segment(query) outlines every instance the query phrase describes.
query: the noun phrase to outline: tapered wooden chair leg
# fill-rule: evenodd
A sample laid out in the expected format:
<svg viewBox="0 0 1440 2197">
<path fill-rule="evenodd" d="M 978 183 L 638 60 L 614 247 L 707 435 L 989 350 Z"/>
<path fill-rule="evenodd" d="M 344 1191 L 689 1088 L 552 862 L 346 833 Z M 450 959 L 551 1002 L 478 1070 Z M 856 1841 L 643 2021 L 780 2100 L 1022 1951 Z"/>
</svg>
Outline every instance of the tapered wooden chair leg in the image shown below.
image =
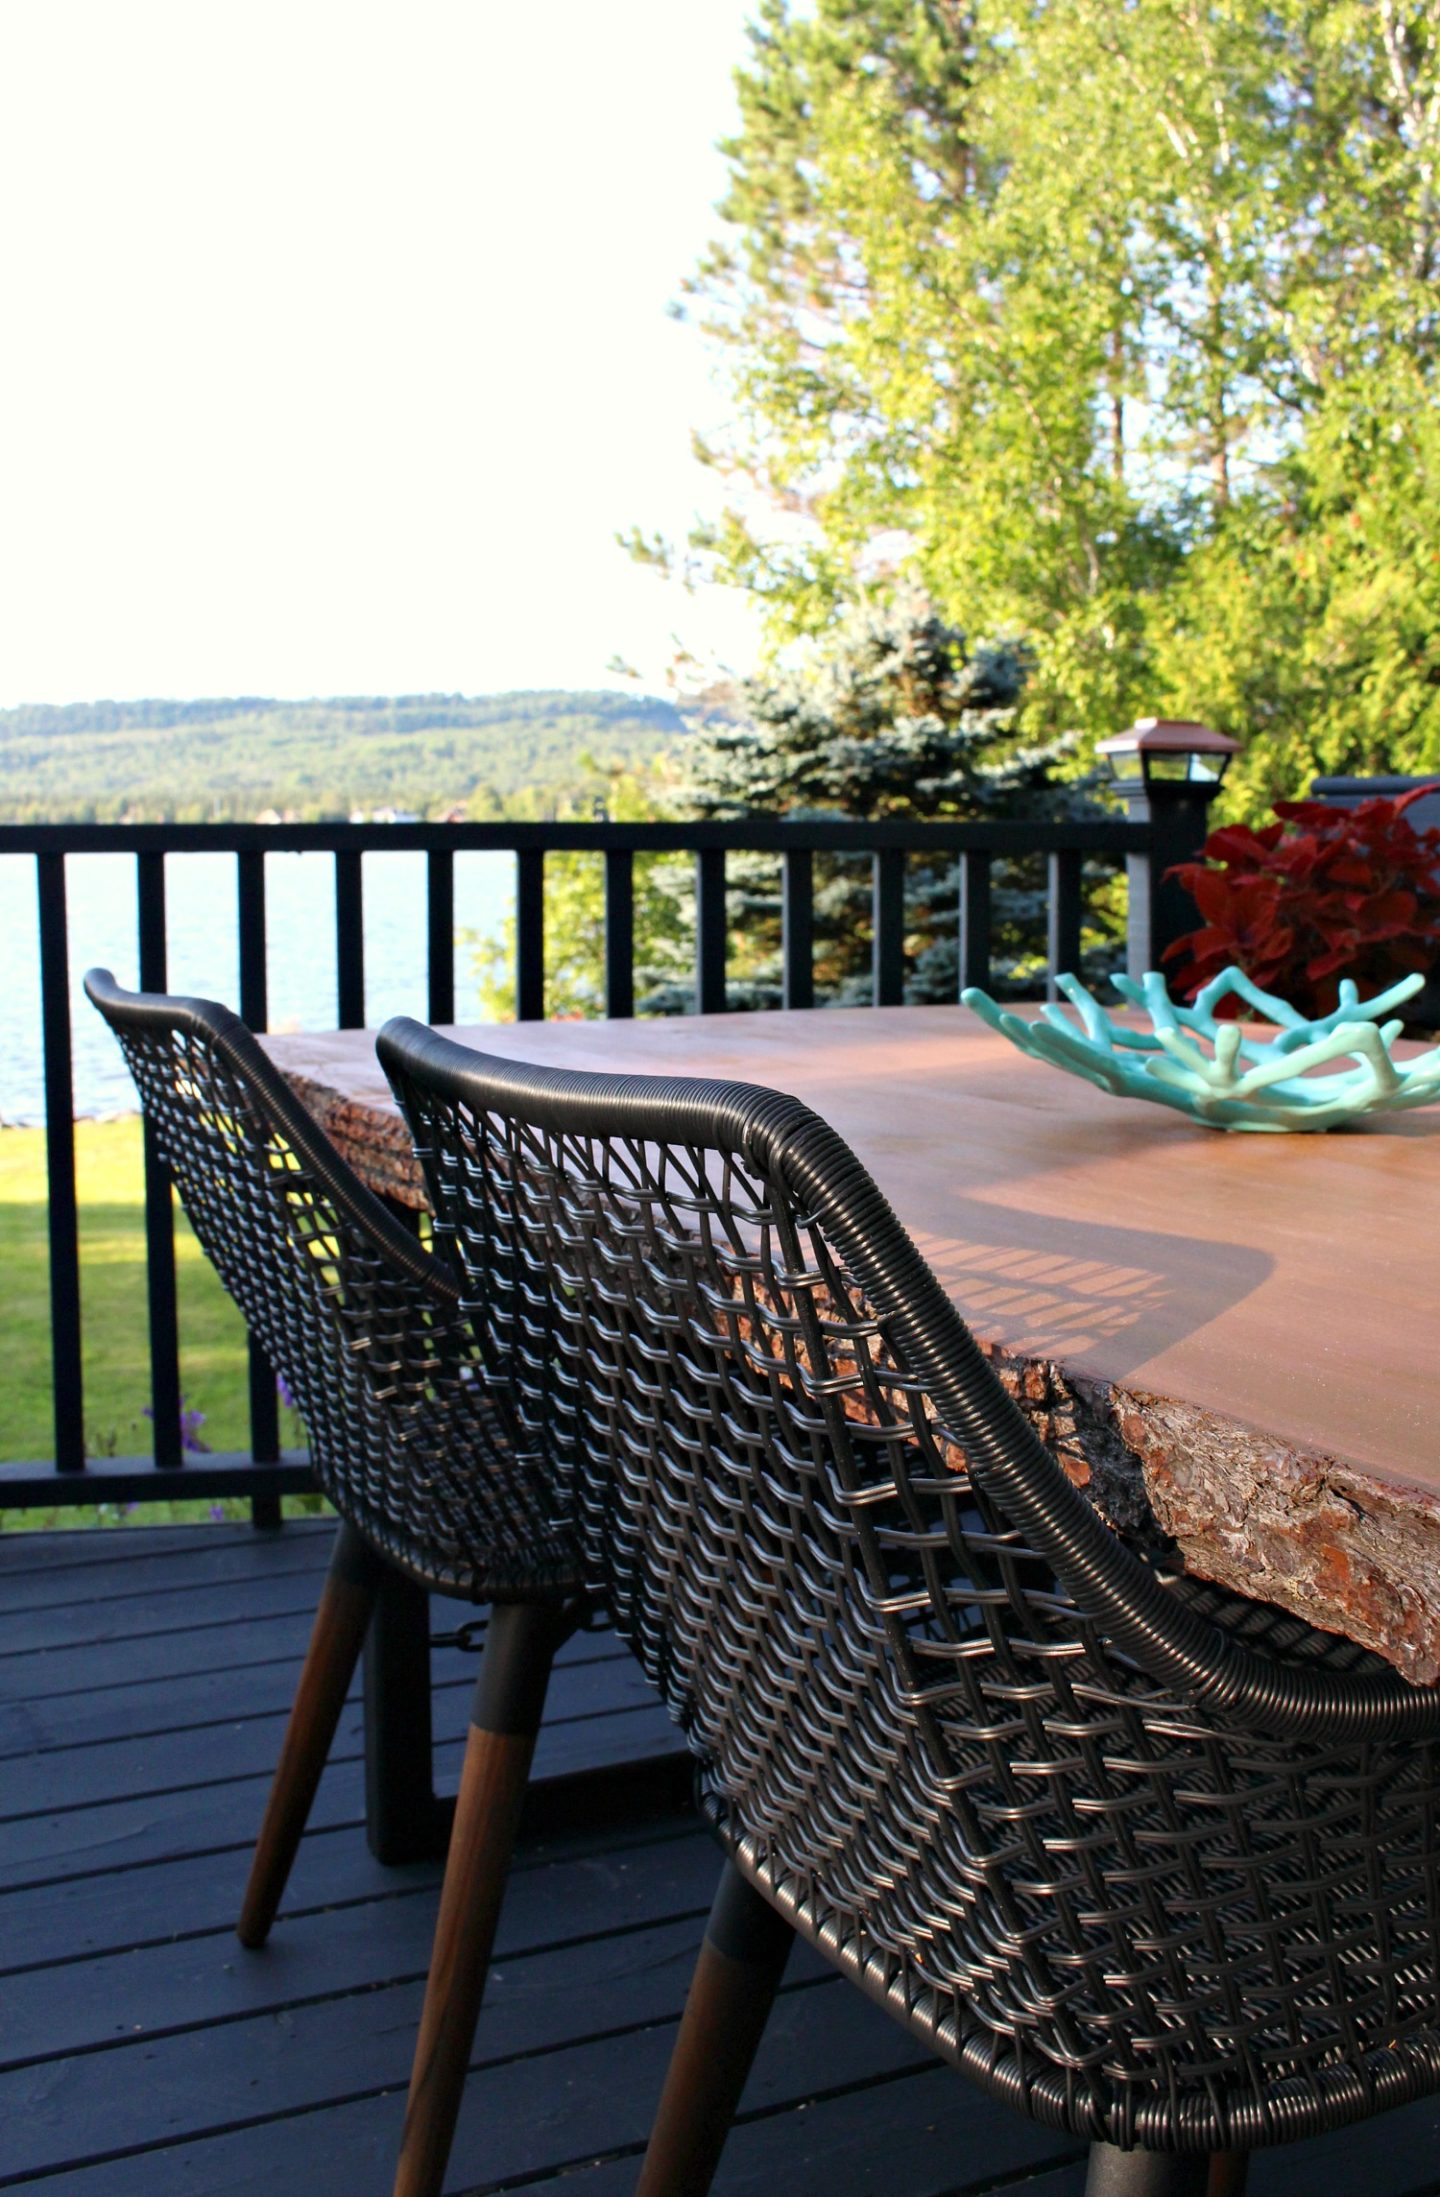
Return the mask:
<svg viewBox="0 0 1440 2197">
<path fill-rule="evenodd" d="M 719 1885 L 687 2000 L 637 2189 L 637 2197 L 705 2197 L 717 2167 L 794 1940 L 792 1928 L 731 1862 L 727 1863 Z"/>
<path fill-rule="evenodd" d="M 242 1944 L 255 1949 L 264 1943 L 275 1917 L 328 1755 L 387 1567 L 353 1526 L 342 1524 L 338 1533 L 254 1854 L 237 1931 Z"/>
<path fill-rule="evenodd" d="M 1232 2151 L 1210 2155 L 1209 2176 L 1206 2186 L 1206 2197 L 1245 2197 L 1248 2173 L 1249 2153 Z"/>
<path fill-rule="evenodd" d="M 474 2032 L 554 1655 L 574 1625 L 571 1616 L 551 1606 L 516 1603 L 493 1608 L 477 1684 L 409 2094 L 394 2197 L 439 2197 L 457 2120 Z"/>
</svg>

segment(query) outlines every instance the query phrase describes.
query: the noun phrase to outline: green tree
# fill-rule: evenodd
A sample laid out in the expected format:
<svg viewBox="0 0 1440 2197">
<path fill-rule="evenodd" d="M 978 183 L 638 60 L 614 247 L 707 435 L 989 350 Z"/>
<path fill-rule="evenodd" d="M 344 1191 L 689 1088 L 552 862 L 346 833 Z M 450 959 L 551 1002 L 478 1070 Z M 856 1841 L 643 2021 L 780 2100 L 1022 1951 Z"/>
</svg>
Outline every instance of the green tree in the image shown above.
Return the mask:
<svg viewBox="0 0 1440 2197">
<path fill-rule="evenodd" d="M 969 648 L 964 635 L 912 594 L 895 605 L 856 607 L 798 666 L 746 685 L 737 719 L 691 735 L 684 749 L 671 801 L 689 815 L 726 821 L 759 815 L 947 818 L 1060 817 L 1097 813 L 1091 784 L 1056 782 L 1073 742 L 1037 747 L 1017 741 L 1017 709 L 1029 666 L 1024 650 L 1004 642 Z M 728 995 L 732 1006 L 773 1006 L 781 997 L 779 868 L 775 859 L 737 854 L 727 866 L 727 909 L 731 931 Z M 869 859 L 816 858 L 816 991 L 834 1001 L 861 1001 L 871 996 Z M 907 876 L 907 992 L 915 1000 L 954 1000 L 958 989 L 958 869 L 954 861 L 911 858 Z M 1025 985 L 1044 960 L 1044 878 L 1031 863 L 998 864 L 994 895 L 995 980 L 1006 990 Z M 692 997 L 692 970 L 674 958 L 693 938 L 693 895 L 689 872 L 675 865 L 667 878 L 680 915 L 646 970 L 652 1011 L 684 1012 Z"/>
<path fill-rule="evenodd" d="M 690 566 L 751 589 L 766 605 L 773 647 L 824 632 L 875 588 L 918 578 L 944 618 L 971 631 L 1017 633 L 1032 657 L 1021 722 L 1038 739 L 1079 723 L 1092 737 L 1167 699 L 1195 708 L 1184 678 L 1260 709 L 1227 728 L 1266 742 L 1289 704 L 1239 663 L 1214 660 L 1247 626 L 1238 603 L 1271 546 L 1327 529 L 1369 485 L 1344 456 L 1371 424 L 1389 443 L 1386 519 L 1374 508 L 1369 561 L 1300 551 L 1283 624 L 1314 614 L 1367 695 L 1389 694 L 1399 673 L 1365 670 L 1365 632 L 1405 654 L 1404 620 L 1373 620 L 1376 600 L 1421 596 L 1433 558 L 1432 500 L 1408 528 L 1403 505 L 1430 484 L 1419 417 L 1434 406 L 1440 131 L 1438 0 L 813 0 L 763 0 L 742 71 L 723 235 L 689 285 L 691 302 L 729 358 L 734 418 L 701 452 L 729 482 L 728 509 L 690 540 Z M 1236 775 L 1237 798 L 1251 798 L 1282 769 L 1279 750 Z M 1349 707 L 1331 746 L 1361 753 L 1369 737 Z M 1286 746 L 1287 791 L 1319 756 Z"/>
<path fill-rule="evenodd" d="M 1383 390 L 1366 397 L 1369 377 L 1325 408 L 1277 484 L 1288 492 L 1243 499 L 1210 541 L 1200 546 L 1157 634 L 1157 660 L 1163 698 L 1183 697 L 1213 722 L 1248 728 L 1249 745 L 1237 762 L 1231 808 L 1251 815 L 1302 789 L 1312 773 L 1426 772 L 1440 768 L 1440 425 L 1423 380 L 1407 365 L 1385 369 Z"/>
<path fill-rule="evenodd" d="M 604 946 L 605 896 L 603 855 L 559 852 L 546 858 L 544 954 L 546 1014 L 552 1019 L 590 1019 L 604 1014 Z M 664 867 L 655 857 L 641 856 L 635 863 L 634 941 L 637 962 L 651 963 L 680 951 L 684 915 L 666 881 Z M 669 761 L 663 755 L 639 770 L 617 764 L 603 770 L 588 754 L 578 760 L 591 779 L 603 787 L 603 811 L 615 822 L 651 821 L 665 810 L 672 777 Z M 482 1013 L 489 1021 L 513 1021 L 515 1010 L 516 923 L 513 913 L 495 934 L 467 935 Z M 538 812 L 534 797 L 513 802 L 509 812 L 516 817 Z"/>
</svg>

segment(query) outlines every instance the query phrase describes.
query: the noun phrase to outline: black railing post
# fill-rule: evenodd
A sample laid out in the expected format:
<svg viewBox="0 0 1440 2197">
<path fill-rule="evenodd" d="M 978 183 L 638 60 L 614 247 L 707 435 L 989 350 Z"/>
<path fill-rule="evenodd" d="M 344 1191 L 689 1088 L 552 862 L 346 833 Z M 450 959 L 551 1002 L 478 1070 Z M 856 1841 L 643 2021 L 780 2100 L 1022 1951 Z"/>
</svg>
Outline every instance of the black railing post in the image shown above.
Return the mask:
<svg viewBox="0 0 1440 2197">
<path fill-rule="evenodd" d="M 725 1012 L 727 1005 L 726 968 L 726 860 L 724 848 L 704 847 L 695 856 L 696 904 L 696 1011 L 702 1014 Z"/>
<path fill-rule="evenodd" d="M 872 977 L 872 1003 L 880 1007 L 904 1004 L 904 850 L 896 848 L 883 850 L 873 855 L 872 890 L 873 918 Z"/>
<path fill-rule="evenodd" d="M 542 1020 L 545 1013 L 544 919 L 544 852 L 528 848 L 516 852 L 516 1019 L 520 1021 Z"/>
<path fill-rule="evenodd" d="M 337 991 L 338 1021 L 340 1028 L 364 1028 L 365 1013 L 365 988 L 362 856 L 360 849 L 342 848 L 334 854 L 335 890 Z"/>
<path fill-rule="evenodd" d="M 959 986 L 961 991 L 972 986 L 988 990 L 992 982 L 991 953 L 992 917 L 991 913 L 992 857 L 986 850 L 965 849 L 960 858 L 959 953 Z"/>
<path fill-rule="evenodd" d="M 47 1172 L 49 1275 L 52 1353 L 52 1390 L 57 1470 L 63 1473 L 84 1471 L 85 1456 L 80 1279 L 74 1141 L 72 1051 L 69 991 L 67 903 L 64 854 L 44 852 L 37 854 L 37 874 Z"/>
<path fill-rule="evenodd" d="M 454 888 L 454 854 L 447 849 L 431 849 L 427 855 L 427 950 L 428 1018 L 432 1025 L 451 1025 L 455 1019 L 454 949 L 455 943 Z"/>
<path fill-rule="evenodd" d="M 634 1012 L 634 856 L 630 848 L 613 848 L 605 850 L 605 1014 L 610 1019 L 630 1019 Z"/>
<path fill-rule="evenodd" d="M 155 1129 L 147 1114 L 143 1119 L 144 1197 L 153 1458 L 157 1467 L 173 1469 L 183 1465 L 173 1194 L 170 1176 Z M 168 966 L 164 854 L 148 851 L 137 854 L 139 981 L 143 991 L 165 992 L 168 982 Z"/>
<path fill-rule="evenodd" d="M 1051 851 L 1048 860 L 1047 948 L 1047 1000 L 1057 1000 L 1060 996 L 1056 979 L 1061 973 L 1080 977 L 1082 917 L 1082 856 L 1075 850 Z"/>
<path fill-rule="evenodd" d="M 813 855 L 810 849 L 790 847 L 782 853 L 782 935 L 783 1005 L 788 1009 L 811 1009 L 814 1004 L 814 920 Z"/>
<path fill-rule="evenodd" d="M 237 923 L 241 1017 L 253 1031 L 264 1032 L 268 1026 L 267 925 L 265 856 L 263 851 L 246 849 L 237 853 Z"/>
<path fill-rule="evenodd" d="M 242 849 L 237 852 L 237 924 L 241 1017 L 254 1032 L 264 1032 L 268 1026 L 267 920 L 265 858 L 263 849 Z M 252 1334 L 247 1343 L 249 1416 L 252 1460 L 258 1465 L 275 1465 L 281 1456 L 278 1394 L 274 1373 L 266 1356 Z M 282 1521 L 280 1496 L 270 1493 L 251 1497 L 251 1521 L 256 1528 L 277 1530 Z"/>
</svg>

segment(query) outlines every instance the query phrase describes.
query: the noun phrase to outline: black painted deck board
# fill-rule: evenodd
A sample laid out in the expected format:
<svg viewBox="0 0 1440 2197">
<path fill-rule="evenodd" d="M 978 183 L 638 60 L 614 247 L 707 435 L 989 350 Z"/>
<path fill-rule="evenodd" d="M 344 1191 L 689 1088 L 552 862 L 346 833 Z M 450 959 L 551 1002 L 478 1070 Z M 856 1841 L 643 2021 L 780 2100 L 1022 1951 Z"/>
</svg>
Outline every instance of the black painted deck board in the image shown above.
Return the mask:
<svg viewBox="0 0 1440 2197">
<path fill-rule="evenodd" d="M 0 1882 L 38 1884 L 103 1870 L 120 1870 L 164 1852 L 175 1856 L 248 1843 L 259 1822 L 269 1781 L 268 1770 L 241 1777 L 221 1777 L 174 1791 L 158 1790 L 0 1823 Z M 552 1780 L 607 1761 L 635 1764 L 652 1761 L 674 1748 L 674 1734 L 663 1714 L 650 1704 L 640 1708 L 622 1709 L 604 1718 L 603 1740 L 590 1729 L 587 1721 L 544 1725 L 535 1754 L 535 1776 Z M 311 1820 L 316 1829 L 360 1823 L 364 1772 L 357 1755 L 331 1763 L 321 1782 Z M 463 1742 L 458 1736 L 437 1742 L 435 1756 L 436 1789 L 454 1791 Z M 11 1775 L 23 1779 L 24 1767 L 11 1764 Z"/>
<path fill-rule="evenodd" d="M 172 1790 L 252 1772 L 268 1778 L 277 1758 L 293 1688 L 293 1666 L 280 1665 L 266 1675 L 267 1700 L 258 1703 L 248 1690 L 208 1720 L 149 1728 L 149 1719 L 168 1716 L 163 1694 L 139 1710 L 137 1737 L 116 1721 L 108 1733 L 87 1730 L 70 1745 L 63 1744 L 64 1722 L 48 1718 L 34 1735 L 24 1785 L 6 1778 L 0 1789 L 0 1825 L 17 1816 L 90 1805 L 117 1791 Z M 547 1700 L 547 1726 L 627 1709 L 646 1710 L 657 1732 L 655 1695 L 632 1658 L 620 1651 L 606 1659 L 558 1663 Z M 458 1739 L 464 1732 L 474 1680 L 474 1660 L 435 1687 L 433 1715 L 437 1735 Z M 364 1745 L 358 1688 L 342 1718 L 332 1761 L 359 1760 Z"/>
<path fill-rule="evenodd" d="M 6 1980 L 0 2042 L 0 2078 L 21 2062 L 88 2050 L 96 2043 L 94 2004 L 123 2008 L 110 2042 L 207 2024 L 217 2018 L 217 1980 L 223 1973 L 223 2017 L 256 2016 L 308 2000 L 345 1994 L 424 1976 L 434 1924 L 434 1879 L 430 1878 L 396 1894 L 386 1905 L 383 1930 L 377 1929 L 373 1901 L 281 1916 L 264 1951 L 248 1954 L 232 1940 L 233 1898 L 222 1924 L 205 1933 L 84 1959 L 58 1991 L 51 1970 L 33 1970 Z M 530 1958 L 543 1949 L 604 1932 L 686 1924 L 689 1936 L 697 1939 L 713 1893 L 718 1865 L 712 1842 L 695 1828 L 687 1836 L 653 1841 L 627 1858 L 583 1856 L 517 1871 L 497 1939 L 497 1963 Z"/>
<path fill-rule="evenodd" d="M 319 1534 L 288 1529 L 264 1537 L 254 1552 L 227 1540 L 190 1552 L 173 1544 L 144 1553 L 128 1550 L 129 1536 L 117 1528 L 107 1536 L 113 1553 L 107 1560 L 27 1571 L 12 1564 L 3 1573 L 3 1617 L 6 1627 L 17 1614 L 45 1608 L 88 1610 L 115 1601 L 193 1592 L 196 1588 L 261 1577 L 306 1575 L 317 1582 L 326 1570 L 335 1529 L 332 1524 Z"/>
<path fill-rule="evenodd" d="M 230 1848 L 175 1860 L 159 1859 L 122 1873 L 127 1882 L 105 1875 L 75 1878 L 37 1890 L 0 1891 L 0 1980 L 10 1974 L 210 1934 L 228 1937 L 239 1909 L 249 1858 L 248 1842 Z M 432 1862 L 387 1869 L 374 1861 L 357 1826 L 307 1833 L 293 1870 L 277 1932 L 304 1915 L 356 1907 L 374 1909 L 426 1887 L 433 1897 L 441 1872 Z M 625 1877 L 632 1848 L 655 1847 L 696 1834 L 689 1819 L 651 1816 L 608 1831 L 600 1848 L 591 1832 L 572 1832 L 527 1843 L 515 1863 L 519 1878 L 565 1854 L 580 1853 L 610 1876 Z"/>
<path fill-rule="evenodd" d="M 389 2187 L 438 1888 L 437 1866 L 383 1870 L 368 1853 L 362 1827 L 358 1699 L 352 1702 L 270 1947 L 248 1955 L 231 1935 L 250 1847 L 328 1548 L 330 1525 L 309 1520 L 276 1536 L 223 1527 L 0 1538 L 0 1799 L 0 2187 L 73 2197 L 243 2197 L 267 2188 L 322 2197 L 383 2197 Z M 453 2197 L 629 2197 L 719 1862 L 711 1840 L 646 1786 L 631 1821 L 591 1823 L 521 1841 L 447 2189 Z M 1082 2148 L 987 2099 L 929 2056 L 808 1949 L 793 1962 L 715 2186 L 726 2197 L 1082 2197 Z M 1440 2197 L 1440 2107 L 1429 2101 L 1333 2137 L 1256 2159 L 1250 2197 Z M 602 1634 L 569 1644 L 536 1770 L 556 1778 L 609 1761 L 654 1762 L 679 1744 L 626 1657 Z M 438 1778 L 453 1779 L 474 1660 L 446 1648 L 435 1653 Z M 465 1612 L 442 1605 L 437 1628 Z"/>
<path fill-rule="evenodd" d="M 314 1615 L 318 1574 L 306 1569 L 292 1572 L 265 1572 L 215 1583 L 197 1594 L 186 1587 L 158 1589 L 153 1595 L 94 1603 L 84 1598 L 0 1617 L 0 1665 L 43 1648 L 89 1649 L 93 1668 L 103 1669 L 122 1645 L 135 1640 L 166 1639 L 178 1665 L 180 1640 L 200 1639 L 221 1626 L 255 1616 Z"/>
<path fill-rule="evenodd" d="M 87 1530 L 39 1531 L 19 1526 L 0 1533 L 0 1576 L 33 1577 L 38 1573 L 115 1562 L 123 1551 L 126 1561 L 160 1553 L 183 1560 L 209 1548 L 235 1545 L 235 1526 L 226 1523 L 187 1526 L 127 1527 Z M 256 1545 L 320 1537 L 322 1544 L 334 1531 L 334 1520 L 321 1517 L 290 1520 L 279 1535 L 264 1530 L 253 1535 Z"/>
<path fill-rule="evenodd" d="M 298 1663 L 309 1636 L 319 1592 L 319 1573 L 293 1610 L 254 1615 L 242 1607 L 239 1614 L 217 1614 L 209 1602 L 190 1628 L 182 1628 L 180 1645 L 174 1630 L 132 1636 L 120 1647 L 66 1644 L 18 1648 L 0 1661 L 0 1708 L 85 1694 L 98 1701 L 118 1687 L 152 1683 L 165 1688 L 189 1676 Z M 614 1643 L 603 1634 L 579 1633 L 560 1651 L 563 1662 L 612 1653 Z M 437 1600 L 432 1630 L 439 1634 L 478 1617 L 471 1605 Z M 453 1672 L 474 1671 L 473 1659 L 456 1649 L 438 1648 L 436 1658 L 451 1657 Z M 444 1678 L 447 1666 L 437 1660 L 436 1675 Z"/>
</svg>

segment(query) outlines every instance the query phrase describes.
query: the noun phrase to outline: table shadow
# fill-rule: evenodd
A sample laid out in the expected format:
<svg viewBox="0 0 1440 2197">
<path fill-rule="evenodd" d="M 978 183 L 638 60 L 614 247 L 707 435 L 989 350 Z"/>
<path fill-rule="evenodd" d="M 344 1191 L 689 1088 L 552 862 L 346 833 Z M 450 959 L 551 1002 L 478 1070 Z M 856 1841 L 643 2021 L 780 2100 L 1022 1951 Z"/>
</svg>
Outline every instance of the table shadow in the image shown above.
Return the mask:
<svg viewBox="0 0 1440 2197">
<path fill-rule="evenodd" d="M 946 1198 L 942 1227 L 911 1232 L 947 1293 L 979 1337 L 1025 1356 L 1055 1359 L 1073 1370 L 1119 1380 L 1210 1324 L 1257 1289 L 1274 1269 L 1270 1255 L 1238 1242 L 1201 1241 L 1152 1231 L 1025 1213 L 952 1194 Z"/>
</svg>

